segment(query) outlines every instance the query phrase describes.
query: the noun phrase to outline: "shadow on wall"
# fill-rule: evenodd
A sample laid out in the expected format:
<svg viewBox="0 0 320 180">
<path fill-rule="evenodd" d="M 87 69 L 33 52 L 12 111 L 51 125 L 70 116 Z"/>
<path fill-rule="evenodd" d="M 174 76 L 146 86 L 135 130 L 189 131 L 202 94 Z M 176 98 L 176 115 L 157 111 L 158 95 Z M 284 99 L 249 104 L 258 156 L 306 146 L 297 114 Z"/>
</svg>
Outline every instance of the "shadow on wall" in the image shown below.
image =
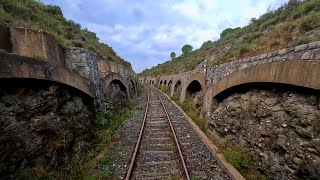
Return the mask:
<svg viewBox="0 0 320 180">
<path fill-rule="evenodd" d="M 186 90 L 186 96 L 187 100 L 188 98 L 192 98 L 193 99 L 197 97 L 202 90 L 201 84 L 196 80 L 195 80 L 191 82 L 188 86 Z"/>
<path fill-rule="evenodd" d="M 181 93 L 182 89 L 181 81 L 179 81 L 181 80 L 177 81 L 174 87 L 174 89 L 173 96 L 172 96 L 174 100 L 179 100 L 180 98 Z"/>
<path fill-rule="evenodd" d="M 108 87 L 107 88 L 105 94 L 107 98 L 117 99 L 122 100 L 122 99 L 124 100 L 128 99 L 128 96 L 127 89 L 123 83 L 119 80 L 112 80 Z"/>
<path fill-rule="evenodd" d="M 93 99 L 84 93 L 76 89 L 66 85 L 49 81 L 32 79 L 6 78 L 0 80 L 0 158 L 0 176 L 4 179 L 14 179 L 22 174 L 28 174 L 32 173 L 34 169 L 40 167 L 48 171 L 58 171 L 52 174 L 70 174 L 67 169 L 71 169 L 71 164 L 64 161 L 72 162 L 74 156 L 82 156 L 90 147 L 93 144 L 95 123 Z"/>
</svg>

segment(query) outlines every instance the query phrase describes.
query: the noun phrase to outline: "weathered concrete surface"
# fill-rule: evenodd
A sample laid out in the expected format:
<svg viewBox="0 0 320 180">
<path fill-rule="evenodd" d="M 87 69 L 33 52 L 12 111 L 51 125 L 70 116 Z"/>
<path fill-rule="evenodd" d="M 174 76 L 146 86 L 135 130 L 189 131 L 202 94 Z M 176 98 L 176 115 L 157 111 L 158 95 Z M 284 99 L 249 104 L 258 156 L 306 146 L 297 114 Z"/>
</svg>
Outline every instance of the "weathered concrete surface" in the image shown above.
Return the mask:
<svg viewBox="0 0 320 180">
<path fill-rule="evenodd" d="M 113 82 L 111 81 L 117 80 L 121 82 L 120 86 L 122 84 L 125 89 L 121 89 L 126 93 L 129 98 L 130 95 L 128 89 L 128 83 L 120 74 L 112 72 L 108 73 L 103 79 L 103 83 L 104 87 L 103 86 L 104 92 L 105 93 L 107 97 L 109 95 L 106 93 L 109 85 Z"/>
<path fill-rule="evenodd" d="M 291 61 L 275 62 L 264 64 L 259 65 L 241 70 L 233 73 L 227 76 L 211 86 L 209 91 L 206 93 L 205 98 L 207 100 L 205 104 L 206 112 L 208 112 L 208 116 L 210 116 L 211 102 L 213 97 L 226 90 L 232 87 L 243 84 L 255 82 L 265 82 L 282 83 L 291 85 L 295 85 L 304 87 L 316 89 L 320 90 L 320 83 L 318 79 L 320 72 L 320 61 L 313 61 L 310 60 L 306 61 Z"/>
<path fill-rule="evenodd" d="M 0 78 L 25 78 L 40 79 L 58 82 L 71 86 L 82 91 L 90 96 L 94 95 L 92 87 L 91 88 L 90 83 L 77 73 L 72 71 L 69 69 L 61 67 L 56 67 L 54 68 L 50 65 L 44 61 L 38 61 L 33 59 L 15 55 L 0 51 Z"/>
<path fill-rule="evenodd" d="M 181 88 L 182 88 L 180 96 L 180 102 L 184 102 L 184 101 L 186 97 L 186 91 L 188 87 L 192 81 L 198 81 L 201 85 L 203 93 L 204 92 L 205 92 L 207 88 L 205 74 L 200 71 L 202 70 L 197 70 L 189 72 L 177 74 L 175 75 L 164 76 L 160 77 L 158 85 L 158 87 L 162 86 L 164 81 L 169 82 L 171 81 L 172 83 L 169 90 L 170 94 L 170 96 L 173 96 L 174 92 L 174 88 L 178 81 L 182 82 L 181 83 Z M 166 86 L 167 89 L 169 87 L 169 83 L 167 83 Z"/>
<path fill-rule="evenodd" d="M 40 60 L 48 61 L 52 65 L 64 65 L 64 57 L 63 48 L 58 44 L 53 35 L 50 34 L 44 31 L 39 30 L 35 30 L 23 28 L 10 28 L 10 36 L 11 48 L 12 48 L 9 52 L 15 54 Z"/>
<path fill-rule="evenodd" d="M 79 48 L 63 48 L 58 44 L 53 35 L 40 30 L 34 30 L 23 28 L 9 27 L 4 25 L 0 25 L 0 35 L 1 39 L 0 48 L 6 52 L 1 52 L 1 67 L 0 65 L 1 73 L 0 78 L 29 78 L 42 79 L 59 82 L 76 88 L 93 97 L 98 107 L 104 97 L 104 93 L 106 86 L 102 84 L 104 76 L 111 72 L 119 74 L 122 78 L 121 80 L 123 84 L 127 84 L 128 81 L 132 81 L 135 87 L 137 83 L 135 74 L 133 71 L 122 64 L 106 60 L 99 60 L 97 64 L 97 55 L 85 49 Z"/>
</svg>

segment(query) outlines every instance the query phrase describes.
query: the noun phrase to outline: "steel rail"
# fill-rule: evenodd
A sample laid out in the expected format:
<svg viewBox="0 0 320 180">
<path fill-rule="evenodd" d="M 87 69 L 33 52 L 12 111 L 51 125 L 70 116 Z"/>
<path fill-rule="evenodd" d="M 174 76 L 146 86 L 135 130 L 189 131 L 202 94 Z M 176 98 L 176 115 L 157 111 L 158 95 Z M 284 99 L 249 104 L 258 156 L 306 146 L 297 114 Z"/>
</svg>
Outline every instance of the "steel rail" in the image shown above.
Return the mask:
<svg viewBox="0 0 320 180">
<path fill-rule="evenodd" d="M 129 168 L 126 175 L 125 180 L 129 180 L 132 174 L 132 172 L 134 165 L 135 161 L 140 145 L 140 144 L 142 137 L 145 125 L 147 115 L 149 106 L 149 91 L 147 91 L 148 95 L 147 94 L 147 99 L 146 108 L 143 121 L 140 131 L 140 132 L 137 143 L 136 144 L 135 148 L 130 164 Z"/>
<path fill-rule="evenodd" d="M 190 180 L 190 178 L 188 170 L 186 166 L 186 164 L 180 147 L 176 134 L 174 129 L 170 118 L 165 107 L 161 98 L 158 94 L 158 93 L 155 92 L 155 93 L 158 97 L 161 103 L 167 117 L 168 121 L 170 125 L 171 130 L 173 134 L 174 139 L 178 150 L 181 161 L 182 162 L 184 171 L 186 176 L 188 180 Z"/>
</svg>

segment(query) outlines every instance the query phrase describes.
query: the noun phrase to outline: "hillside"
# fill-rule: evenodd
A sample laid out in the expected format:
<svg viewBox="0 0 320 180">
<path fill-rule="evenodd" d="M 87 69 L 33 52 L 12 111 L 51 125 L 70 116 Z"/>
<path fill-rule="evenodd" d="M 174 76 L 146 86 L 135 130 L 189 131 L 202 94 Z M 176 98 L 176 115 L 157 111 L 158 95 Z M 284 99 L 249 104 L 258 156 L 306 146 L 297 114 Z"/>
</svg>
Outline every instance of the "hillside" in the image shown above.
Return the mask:
<svg viewBox="0 0 320 180">
<path fill-rule="evenodd" d="M 59 43 L 63 46 L 71 46 L 82 47 L 90 50 L 96 53 L 101 58 L 123 63 L 128 67 L 131 67 L 131 64 L 118 56 L 112 48 L 106 44 L 100 42 L 99 39 L 94 32 L 92 32 L 85 28 L 83 28 L 78 24 L 72 20 L 68 20 L 64 17 L 60 7 L 53 5 L 46 5 L 36 0 L 0 0 L 0 23 L 4 23 L 13 26 L 44 30 L 54 35 Z"/>
<path fill-rule="evenodd" d="M 221 33 L 220 39 L 214 42 L 208 41 L 203 43 L 202 47 L 193 51 L 189 54 L 181 56 L 158 65 L 153 68 L 144 70 L 139 76 L 155 76 L 167 74 L 173 74 L 193 70 L 206 59 L 208 60 L 208 66 L 212 66 L 223 63 L 238 60 L 242 58 L 256 55 L 298 45 L 320 40 L 320 0 L 288 0 L 290 1 L 274 11 L 270 11 L 260 16 L 258 19 L 252 18 L 248 26 L 241 28 L 228 28 Z"/>
</svg>

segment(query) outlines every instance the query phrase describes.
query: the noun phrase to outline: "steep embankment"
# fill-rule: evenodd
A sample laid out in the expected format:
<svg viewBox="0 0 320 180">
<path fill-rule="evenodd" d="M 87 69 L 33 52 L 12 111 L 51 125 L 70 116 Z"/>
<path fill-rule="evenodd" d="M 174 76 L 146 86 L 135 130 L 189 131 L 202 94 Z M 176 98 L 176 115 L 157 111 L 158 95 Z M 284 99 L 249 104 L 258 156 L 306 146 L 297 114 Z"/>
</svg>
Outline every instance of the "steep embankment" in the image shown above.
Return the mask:
<svg viewBox="0 0 320 180">
<path fill-rule="evenodd" d="M 175 74 L 192 70 L 200 64 L 206 59 L 208 60 L 208 65 L 211 66 L 227 62 L 238 60 L 245 57 L 248 57 L 285 48 L 320 40 L 320 1 L 316 0 L 310 0 L 302 1 L 290 0 L 289 2 L 281 6 L 279 9 L 265 13 L 257 19 L 253 18 L 248 25 L 242 28 L 226 29 L 221 34 L 221 38 L 215 42 L 209 41 L 203 43 L 202 47 L 188 54 L 186 54 L 142 72 L 139 76 L 154 76 L 170 74 Z"/>
<path fill-rule="evenodd" d="M 71 20 L 68 20 L 64 17 L 60 7 L 53 5 L 45 5 L 40 2 L 33 0 L 0 0 L 0 23 L 5 23 L 11 26 L 24 27 L 33 29 L 37 29 L 46 31 L 54 35 L 59 43 L 64 46 L 68 46 L 81 47 L 85 48 L 97 54 L 101 59 L 105 59 L 122 63 L 128 67 L 131 67 L 131 64 L 120 57 L 116 54 L 112 48 L 106 44 L 99 42 L 99 39 L 96 35 L 96 33 L 92 32 L 85 28 L 83 28 L 77 23 Z"/>
</svg>

